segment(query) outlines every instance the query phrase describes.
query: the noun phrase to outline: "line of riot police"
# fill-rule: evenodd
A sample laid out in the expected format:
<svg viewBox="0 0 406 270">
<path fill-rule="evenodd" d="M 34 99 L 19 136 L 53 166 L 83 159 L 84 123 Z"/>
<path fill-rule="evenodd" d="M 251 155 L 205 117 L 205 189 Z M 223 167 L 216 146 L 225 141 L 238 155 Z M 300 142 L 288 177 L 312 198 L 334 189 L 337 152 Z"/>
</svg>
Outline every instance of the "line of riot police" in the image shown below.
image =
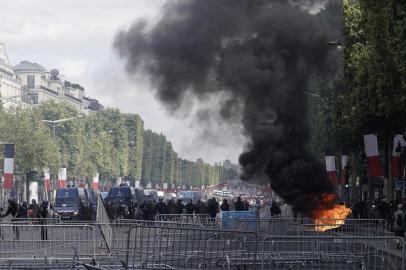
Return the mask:
<svg viewBox="0 0 406 270">
<path fill-rule="evenodd" d="M 151 199 L 142 200 L 140 203 L 135 202 L 130 205 L 123 204 L 118 202 L 106 204 L 106 210 L 111 220 L 122 219 L 150 220 L 154 220 L 155 216 L 159 214 L 208 214 L 215 217 L 219 210 L 219 205 L 215 198 L 211 198 L 206 203 L 198 199 L 195 204 L 191 199 L 186 203 L 179 199 L 175 201 L 173 198 L 166 202 L 165 203 L 161 197 L 157 202 Z"/>
</svg>

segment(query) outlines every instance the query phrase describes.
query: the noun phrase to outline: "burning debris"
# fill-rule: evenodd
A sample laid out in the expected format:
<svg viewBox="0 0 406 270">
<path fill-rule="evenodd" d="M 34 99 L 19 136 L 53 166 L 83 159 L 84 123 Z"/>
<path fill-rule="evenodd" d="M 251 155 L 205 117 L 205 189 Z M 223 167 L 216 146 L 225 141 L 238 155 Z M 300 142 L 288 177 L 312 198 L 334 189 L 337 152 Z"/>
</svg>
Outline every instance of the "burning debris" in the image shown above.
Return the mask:
<svg viewBox="0 0 406 270">
<path fill-rule="evenodd" d="M 338 198 L 336 194 L 325 194 L 322 198 L 323 201 L 321 202 L 319 207 L 310 213 L 310 217 L 314 219 L 315 225 L 315 231 L 325 231 L 337 228 L 345 224 L 345 220 L 348 215 L 351 214 L 351 210 L 344 205 L 338 203 Z"/>
<path fill-rule="evenodd" d="M 149 76 L 155 88 L 157 98 L 173 113 L 180 108 L 185 109 L 186 97 L 192 96 L 200 100 L 202 104 L 211 97 L 222 94 L 228 98 L 222 102 L 216 116 L 218 121 L 232 122 L 239 118 L 248 142 L 239 160 L 243 170 L 243 178 L 259 181 L 270 181 L 273 189 L 296 211 L 317 219 L 334 216 L 337 210 L 341 213 L 339 217 L 344 218 L 348 212 L 328 198 L 336 198 L 334 185 L 328 180 L 324 165 L 308 152 L 309 130 L 307 123 L 307 85 L 314 74 L 321 76 L 331 69 L 329 41 L 338 38 L 330 35 L 336 33 L 336 29 L 331 28 L 323 5 L 326 1 L 308 0 L 191 0 L 187 1 L 168 1 L 158 22 L 152 25 L 144 21 L 137 22 L 129 29 L 118 34 L 115 40 L 115 47 L 119 55 L 125 59 L 128 72 L 143 72 Z M 241 113 L 240 117 L 235 117 L 235 112 Z"/>
</svg>

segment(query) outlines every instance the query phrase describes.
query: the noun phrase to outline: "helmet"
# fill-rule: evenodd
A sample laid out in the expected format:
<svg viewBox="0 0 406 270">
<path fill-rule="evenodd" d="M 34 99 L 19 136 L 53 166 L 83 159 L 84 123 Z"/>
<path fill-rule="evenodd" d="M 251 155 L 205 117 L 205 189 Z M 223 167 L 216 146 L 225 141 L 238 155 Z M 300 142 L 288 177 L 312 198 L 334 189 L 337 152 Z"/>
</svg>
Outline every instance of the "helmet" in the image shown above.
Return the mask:
<svg viewBox="0 0 406 270">
<path fill-rule="evenodd" d="M 8 201 L 9 204 L 13 204 L 16 203 L 14 198 L 9 198 Z"/>
</svg>

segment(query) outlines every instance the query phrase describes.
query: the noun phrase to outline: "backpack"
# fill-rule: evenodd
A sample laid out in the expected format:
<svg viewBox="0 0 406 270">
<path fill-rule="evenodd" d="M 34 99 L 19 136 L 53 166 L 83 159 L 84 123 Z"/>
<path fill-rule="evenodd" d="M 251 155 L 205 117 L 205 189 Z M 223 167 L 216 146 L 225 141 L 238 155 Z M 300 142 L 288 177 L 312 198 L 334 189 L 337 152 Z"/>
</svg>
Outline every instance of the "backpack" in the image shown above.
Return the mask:
<svg viewBox="0 0 406 270">
<path fill-rule="evenodd" d="M 403 215 L 400 213 L 399 212 L 396 216 L 396 225 L 398 226 L 402 226 L 403 222 Z"/>
</svg>

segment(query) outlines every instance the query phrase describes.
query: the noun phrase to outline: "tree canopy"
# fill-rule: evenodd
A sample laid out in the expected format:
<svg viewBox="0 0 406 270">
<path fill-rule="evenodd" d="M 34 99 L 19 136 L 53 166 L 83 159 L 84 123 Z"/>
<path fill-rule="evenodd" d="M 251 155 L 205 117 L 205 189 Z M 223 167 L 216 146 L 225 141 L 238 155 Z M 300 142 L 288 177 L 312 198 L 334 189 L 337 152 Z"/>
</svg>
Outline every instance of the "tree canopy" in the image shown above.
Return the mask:
<svg viewBox="0 0 406 270">
<path fill-rule="evenodd" d="M 59 167 L 67 167 L 68 179 L 75 180 L 91 180 L 98 171 L 100 175 L 102 185 L 114 184 L 118 176 L 130 182 L 139 181 L 145 185 L 149 183 L 158 184 L 162 187 L 164 183 L 176 186 L 185 185 L 198 186 L 215 184 L 222 180 L 236 175 L 220 166 L 193 162 L 180 158 L 165 135 L 156 133 L 150 130 L 144 130 L 144 122 L 138 114 L 125 114 L 116 109 L 107 109 L 103 111 L 83 116 L 67 103 L 57 103 L 50 101 L 37 107 L 26 109 L 18 108 L 0 109 L 0 141 L 14 143 L 16 151 L 15 158 L 16 176 L 22 178 L 33 170 L 41 173 L 46 169 L 50 169 L 55 179 Z"/>
</svg>

